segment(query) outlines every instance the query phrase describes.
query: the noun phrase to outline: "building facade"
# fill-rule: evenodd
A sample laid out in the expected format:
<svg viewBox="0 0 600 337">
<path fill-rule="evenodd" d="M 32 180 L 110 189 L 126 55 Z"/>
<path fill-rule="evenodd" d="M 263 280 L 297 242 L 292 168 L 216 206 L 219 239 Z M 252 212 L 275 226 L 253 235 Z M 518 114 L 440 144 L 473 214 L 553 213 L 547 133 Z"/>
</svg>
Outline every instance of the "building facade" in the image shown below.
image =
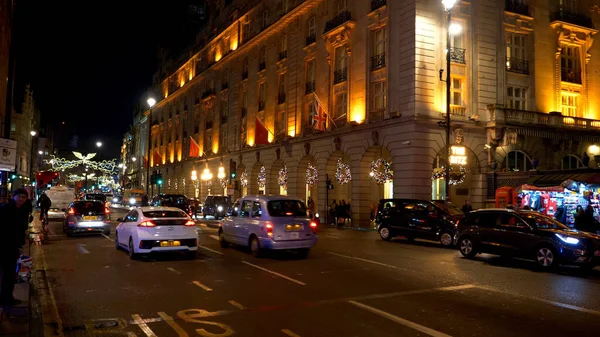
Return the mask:
<svg viewBox="0 0 600 337">
<path fill-rule="evenodd" d="M 4 79 L 0 83 L 0 120 L 3 126 L 5 125 L 4 123 L 7 111 L 7 98 L 9 94 L 12 95 L 12 83 L 7 82 L 9 78 L 10 60 L 11 36 L 14 13 L 14 0 L 1 0 L 0 3 L 0 79 Z M 0 131 L 4 136 L 4 127 Z M 8 111 L 10 112 L 10 107 Z"/>
<path fill-rule="evenodd" d="M 24 89 L 23 101 L 19 110 L 13 110 L 11 121 L 11 139 L 17 140 L 16 167 L 14 173 L 9 177 L 9 181 L 13 189 L 23 186 L 29 186 L 35 177 L 33 171 L 39 169 L 35 163 L 38 151 L 39 123 L 39 112 L 36 108 L 33 92 L 29 84 Z M 32 136 L 31 131 L 37 132 Z"/>
<path fill-rule="evenodd" d="M 524 183 L 529 177 L 546 171 L 596 167 L 594 144 L 600 143 L 600 79 L 598 75 L 600 44 L 594 44 L 600 15 L 591 1 L 494 0 L 458 1 L 452 10 L 452 25 L 448 25 L 443 4 L 437 0 L 390 1 L 328 0 L 289 0 L 239 1 L 218 1 L 209 24 L 198 36 L 195 47 L 178 59 L 164 63 L 155 76 L 157 103 L 147 114 L 152 131 L 150 169 L 162 171 L 165 191 L 203 197 L 209 194 L 285 193 L 305 199 L 312 196 L 322 213 L 333 200 L 350 202 L 354 225 L 368 226 L 370 206 L 385 197 L 445 199 L 443 172 L 450 151 L 451 179 L 450 199 L 457 205 L 469 199 L 476 208 L 489 203 L 497 186 Z M 450 111 L 446 111 L 446 56 L 450 52 Z M 216 173 L 222 165 L 226 177 L 221 181 Z M 141 170 L 137 178 L 142 186 L 147 184 Z M 452 31 L 449 48 L 445 45 L 448 30 Z M 237 174 L 229 181 L 233 161 Z M 445 125 L 446 113 L 450 113 L 451 124 Z M 334 189 L 327 189 L 326 179 L 331 180 Z M 449 145 L 446 139 L 446 127 L 450 127 Z"/>
</svg>

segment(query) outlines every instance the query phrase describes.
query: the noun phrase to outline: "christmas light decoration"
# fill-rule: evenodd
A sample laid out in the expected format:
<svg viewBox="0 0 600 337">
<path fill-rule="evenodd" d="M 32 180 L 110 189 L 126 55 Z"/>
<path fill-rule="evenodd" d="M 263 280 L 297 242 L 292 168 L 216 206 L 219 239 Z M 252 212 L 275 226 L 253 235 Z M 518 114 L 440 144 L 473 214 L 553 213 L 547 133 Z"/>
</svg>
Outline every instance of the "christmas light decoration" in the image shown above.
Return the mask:
<svg viewBox="0 0 600 337">
<path fill-rule="evenodd" d="M 279 170 L 278 173 L 278 184 L 281 186 L 285 186 L 287 185 L 288 175 L 287 166 L 283 165 L 285 166 Z"/>
<path fill-rule="evenodd" d="M 262 166 L 259 171 L 257 179 L 259 189 L 260 188 L 264 188 L 266 184 L 266 170 L 264 166 Z"/>
<path fill-rule="evenodd" d="M 391 165 L 391 163 L 388 163 L 385 159 L 380 158 L 371 163 L 370 176 L 375 180 L 377 184 L 383 184 L 389 180 L 393 179 L 393 175 Z"/>
<path fill-rule="evenodd" d="M 311 164 L 313 163 L 308 163 L 308 165 L 306 171 L 306 184 L 310 185 L 311 186 L 318 184 L 319 181 L 318 176 L 318 172 L 316 168 Z"/>
<path fill-rule="evenodd" d="M 343 162 L 341 158 L 339 158 L 336 165 L 336 171 L 335 176 L 339 184 L 346 184 L 352 180 L 352 176 L 351 174 L 350 167 L 347 163 Z"/>
<path fill-rule="evenodd" d="M 458 185 L 464 182 L 466 174 L 466 168 L 460 165 L 451 165 L 449 170 L 450 175 L 449 184 L 452 185 Z M 444 166 L 433 169 L 432 178 L 433 180 L 440 179 L 445 179 L 445 167 Z"/>
<path fill-rule="evenodd" d="M 241 173 L 240 178 L 240 180 L 242 187 L 247 187 L 248 183 L 248 178 L 247 171 L 245 170 Z"/>
<path fill-rule="evenodd" d="M 77 159 L 78 160 L 70 160 L 63 158 L 59 158 L 51 154 L 52 159 L 44 161 L 51 166 L 50 171 L 62 171 L 74 168 L 78 166 L 83 165 L 93 170 L 97 170 L 109 175 L 117 173 L 118 167 L 116 163 L 116 159 L 100 161 L 100 162 L 90 160 L 95 157 L 97 153 L 91 153 L 84 156 L 84 155 L 79 152 L 74 151 L 72 152 Z"/>
</svg>

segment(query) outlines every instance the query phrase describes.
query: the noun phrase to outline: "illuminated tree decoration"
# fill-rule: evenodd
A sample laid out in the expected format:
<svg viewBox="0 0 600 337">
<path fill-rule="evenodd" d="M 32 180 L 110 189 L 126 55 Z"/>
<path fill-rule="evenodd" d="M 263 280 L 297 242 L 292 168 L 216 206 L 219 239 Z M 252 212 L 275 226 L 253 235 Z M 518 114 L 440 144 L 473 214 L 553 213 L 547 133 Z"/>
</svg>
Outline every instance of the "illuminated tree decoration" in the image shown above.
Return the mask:
<svg viewBox="0 0 600 337">
<path fill-rule="evenodd" d="M 449 172 L 450 176 L 449 183 L 451 185 L 458 185 L 464 182 L 466 174 L 466 168 L 460 165 L 451 165 Z M 445 179 L 445 166 L 433 169 L 432 178 L 433 180 L 440 179 Z"/>
<path fill-rule="evenodd" d="M 350 167 L 347 163 L 343 162 L 341 158 L 339 158 L 337 162 L 335 175 L 337 180 L 339 184 L 346 184 L 352 180 L 352 176 L 351 174 Z"/>
<path fill-rule="evenodd" d="M 91 153 L 84 156 L 84 155 L 79 152 L 73 151 L 73 153 L 77 160 L 70 160 L 63 158 L 59 158 L 53 155 L 50 160 L 45 160 L 45 162 L 51 166 L 50 171 L 62 171 L 74 168 L 78 166 L 83 165 L 93 170 L 97 170 L 109 175 L 117 173 L 118 168 L 116 163 L 116 159 L 100 161 L 100 162 L 90 160 L 96 156 L 96 153 Z"/>
<path fill-rule="evenodd" d="M 248 178 L 247 171 L 245 170 L 241 173 L 240 178 L 241 185 L 244 187 L 247 187 L 248 183 Z"/>
<path fill-rule="evenodd" d="M 281 186 L 285 186 L 287 185 L 288 175 L 287 166 L 283 165 L 285 166 L 279 170 L 278 173 L 278 184 Z"/>
<path fill-rule="evenodd" d="M 383 184 L 389 180 L 393 179 L 393 175 L 392 170 L 391 163 L 389 163 L 385 160 L 380 158 L 372 162 L 370 172 L 370 176 L 375 180 L 377 184 Z"/>
<path fill-rule="evenodd" d="M 312 165 L 312 163 L 308 163 L 308 165 L 306 171 L 306 184 L 307 184 L 311 186 L 318 184 L 319 181 L 317 168 Z"/>
<path fill-rule="evenodd" d="M 257 179 L 259 189 L 260 188 L 264 188 L 266 184 L 266 170 L 264 166 L 262 166 L 259 171 Z"/>
</svg>

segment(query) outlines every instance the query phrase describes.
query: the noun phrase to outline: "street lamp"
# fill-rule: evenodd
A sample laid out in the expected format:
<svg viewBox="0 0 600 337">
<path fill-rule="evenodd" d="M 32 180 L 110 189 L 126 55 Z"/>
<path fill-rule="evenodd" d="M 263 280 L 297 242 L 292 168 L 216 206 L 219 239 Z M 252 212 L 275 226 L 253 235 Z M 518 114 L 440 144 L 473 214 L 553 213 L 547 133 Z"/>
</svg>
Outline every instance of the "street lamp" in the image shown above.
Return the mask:
<svg viewBox="0 0 600 337">
<path fill-rule="evenodd" d="M 132 161 L 135 162 L 136 161 L 136 157 L 132 157 Z"/>
<path fill-rule="evenodd" d="M 150 151 L 151 143 L 151 127 L 152 107 L 156 104 L 156 100 L 151 97 L 147 99 L 147 102 L 149 106 L 149 113 L 147 117 L 147 142 L 146 146 L 147 150 L 147 159 L 146 157 L 147 164 L 146 171 L 147 169 L 146 176 L 146 194 L 150 193 L 149 192 L 150 180 L 150 157 L 151 149 Z"/>
<path fill-rule="evenodd" d="M 446 200 L 450 202 L 450 186 L 449 182 L 450 178 L 450 133 L 451 121 L 450 114 L 451 92 L 451 27 L 453 26 L 451 22 L 451 11 L 456 3 L 456 0 L 443 0 L 441 1 L 445 8 L 447 15 L 447 34 L 446 57 L 446 134 L 446 155 L 445 178 L 445 184 Z"/>
<path fill-rule="evenodd" d="M 34 138 L 37 134 L 36 130 L 31 130 L 30 132 L 31 138 L 32 136 L 31 143 L 30 155 L 29 168 L 29 175 L 30 183 L 33 187 L 33 182 L 35 178 L 33 174 L 33 160 L 35 156 L 34 147 L 35 141 L 34 143 Z M 31 198 L 35 198 L 33 194 Z"/>
<path fill-rule="evenodd" d="M 213 176 L 208 167 L 208 163 L 207 165 L 203 172 L 201 176 L 202 181 L 206 182 L 205 183 L 211 180 L 212 180 Z M 210 196 L 210 186 L 208 189 L 208 193 Z"/>
<path fill-rule="evenodd" d="M 96 145 L 98 148 L 102 147 L 103 143 L 101 141 L 97 141 L 96 144 Z"/>
</svg>

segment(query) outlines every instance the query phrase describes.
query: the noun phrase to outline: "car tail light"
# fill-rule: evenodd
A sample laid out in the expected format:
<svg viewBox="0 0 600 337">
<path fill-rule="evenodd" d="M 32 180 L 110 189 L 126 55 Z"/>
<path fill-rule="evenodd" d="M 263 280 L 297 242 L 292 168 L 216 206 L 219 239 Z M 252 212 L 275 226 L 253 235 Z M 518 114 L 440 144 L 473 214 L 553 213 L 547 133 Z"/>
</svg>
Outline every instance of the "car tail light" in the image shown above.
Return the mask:
<svg viewBox="0 0 600 337">
<path fill-rule="evenodd" d="M 183 225 L 186 226 L 190 227 L 192 226 L 196 226 L 196 224 L 193 220 L 189 220 Z"/>
<path fill-rule="evenodd" d="M 138 227 L 154 227 L 156 226 L 153 222 L 149 221 L 144 221 L 139 224 L 138 223 Z"/>
<path fill-rule="evenodd" d="M 317 232 L 318 224 L 316 222 L 312 221 L 310 223 L 310 227 L 314 234 L 315 233 Z"/>
<path fill-rule="evenodd" d="M 266 232 L 267 230 L 267 234 L 270 238 L 271 237 L 273 236 L 273 225 L 271 223 L 267 223 L 265 226 Z"/>
<path fill-rule="evenodd" d="M 105 207 L 105 214 L 110 214 L 110 209 L 107 207 Z"/>
<path fill-rule="evenodd" d="M 75 213 L 74 209 L 70 208 L 68 211 L 69 216 L 70 215 L 74 215 Z"/>
</svg>

